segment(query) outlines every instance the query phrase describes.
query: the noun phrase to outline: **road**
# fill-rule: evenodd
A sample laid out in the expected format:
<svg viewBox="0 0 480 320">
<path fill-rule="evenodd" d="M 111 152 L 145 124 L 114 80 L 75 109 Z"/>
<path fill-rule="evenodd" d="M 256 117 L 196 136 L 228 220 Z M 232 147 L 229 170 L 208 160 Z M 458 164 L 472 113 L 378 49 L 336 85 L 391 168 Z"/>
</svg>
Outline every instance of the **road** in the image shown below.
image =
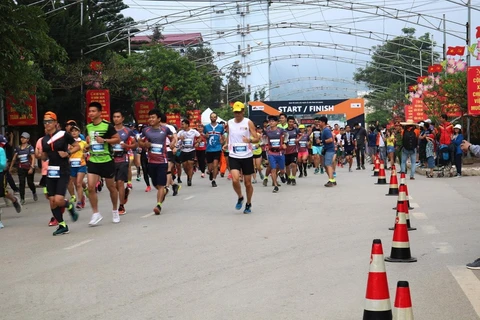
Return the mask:
<svg viewBox="0 0 480 320">
<path fill-rule="evenodd" d="M 1 319 L 162 319 L 315 319 L 338 320 L 360 319 L 363 313 L 372 239 L 382 238 L 385 255 L 390 253 L 392 234 L 388 229 L 394 222 L 396 197 L 387 197 L 388 186 L 376 186 L 369 170 L 349 172 L 344 168 L 338 170 L 338 187 L 324 188 L 325 175 L 314 176 L 312 170 L 307 178 L 299 179 L 296 187 L 284 185 L 278 194 L 272 194 L 272 188 L 255 185 L 253 214 L 245 215 L 234 209 L 236 198 L 226 178 L 218 180 L 218 189 L 211 188 L 208 179 L 195 175 L 192 188 L 184 185 L 177 197 L 168 196 L 161 216 L 151 215 L 155 200 L 154 193 L 144 193 L 144 182 L 136 182 L 120 224 L 111 223 L 110 207 L 106 190 L 100 193 L 100 208 L 104 218 L 100 226 L 92 228 L 88 226 L 91 211 L 88 207 L 82 211 L 78 223 L 69 222 L 70 234 L 58 237 L 52 237 L 53 228 L 46 225 L 51 215 L 46 200 L 42 198 L 36 204 L 30 199 L 20 215 L 10 207 L 3 210 L 2 220 L 6 227 L 0 231 L 0 267 Z M 467 320 L 480 319 L 480 271 L 467 270 L 464 265 L 480 256 L 479 244 L 478 191 L 480 181 L 477 177 L 428 179 L 419 175 L 415 181 L 407 181 L 412 203 L 416 208 L 411 212 L 412 225 L 419 229 L 409 233 L 412 255 L 419 259 L 415 264 L 386 264 L 392 307 L 398 280 L 409 280 L 415 318 L 440 320 L 463 319 Z"/>
</svg>

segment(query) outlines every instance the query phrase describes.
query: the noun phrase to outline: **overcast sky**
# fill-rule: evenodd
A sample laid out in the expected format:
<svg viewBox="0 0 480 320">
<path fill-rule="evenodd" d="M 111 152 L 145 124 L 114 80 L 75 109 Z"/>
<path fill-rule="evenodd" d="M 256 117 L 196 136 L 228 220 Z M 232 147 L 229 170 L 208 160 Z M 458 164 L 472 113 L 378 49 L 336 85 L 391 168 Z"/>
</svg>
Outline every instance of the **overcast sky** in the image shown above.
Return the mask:
<svg viewBox="0 0 480 320">
<path fill-rule="evenodd" d="M 313 5 L 302 5 L 299 0 L 273 1 L 269 11 L 270 20 L 271 62 L 270 78 L 272 85 L 271 100 L 340 98 L 353 97 L 365 87 L 351 83 L 355 69 L 364 65 L 369 59 L 368 49 L 400 34 L 403 27 L 415 27 L 417 37 L 429 31 L 437 45 L 436 51 L 440 53 L 443 42 L 443 29 L 442 16 L 446 14 L 447 46 L 465 45 L 465 25 L 467 18 L 466 0 L 361 0 L 353 1 L 355 11 L 350 9 L 353 2 L 344 1 L 322 1 L 310 1 Z M 165 1 L 123 0 L 130 8 L 122 13 L 139 21 L 142 31 L 157 23 L 163 28 L 163 34 L 200 32 L 216 52 L 226 52 L 226 56 L 218 58 L 216 62 L 220 69 L 236 60 L 251 65 L 251 74 L 246 77 L 246 84 L 252 85 L 252 91 L 268 85 L 268 61 L 265 48 L 268 41 L 266 29 L 266 1 L 239 2 L 244 8 L 248 2 L 250 12 L 245 18 L 237 14 L 236 2 L 205 1 Z M 472 15 L 472 43 L 476 43 L 475 21 L 480 21 L 480 0 L 473 0 Z M 235 33 L 237 24 L 250 24 L 251 33 L 243 39 Z M 239 44 L 242 48 L 251 45 L 252 53 L 245 57 L 236 53 Z M 478 65 L 476 58 L 472 58 L 472 64 Z M 150 35 L 151 29 L 141 33 Z M 225 34 L 219 36 L 219 29 Z"/>
</svg>

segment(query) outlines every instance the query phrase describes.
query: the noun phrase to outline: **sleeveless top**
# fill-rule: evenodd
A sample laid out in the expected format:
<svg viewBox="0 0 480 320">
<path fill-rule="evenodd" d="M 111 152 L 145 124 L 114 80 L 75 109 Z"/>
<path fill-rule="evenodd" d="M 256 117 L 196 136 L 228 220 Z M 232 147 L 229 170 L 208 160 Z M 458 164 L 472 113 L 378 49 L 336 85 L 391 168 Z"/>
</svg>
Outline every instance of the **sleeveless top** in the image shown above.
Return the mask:
<svg viewBox="0 0 480 320">
<path fill-rule="evenodd" d="M 252 144 L 243 142 L 243 138 L 244 136 L 248 138 L 250 137 L 249 120 L 248 118 L 244 118 L 240 123 L 236 123 L 234 119 L 228 120 L 228 141 L 229 157 L 240 159 L 244 159 L 249 158 L 253 156 L 252 149 Z"/>
</svg>

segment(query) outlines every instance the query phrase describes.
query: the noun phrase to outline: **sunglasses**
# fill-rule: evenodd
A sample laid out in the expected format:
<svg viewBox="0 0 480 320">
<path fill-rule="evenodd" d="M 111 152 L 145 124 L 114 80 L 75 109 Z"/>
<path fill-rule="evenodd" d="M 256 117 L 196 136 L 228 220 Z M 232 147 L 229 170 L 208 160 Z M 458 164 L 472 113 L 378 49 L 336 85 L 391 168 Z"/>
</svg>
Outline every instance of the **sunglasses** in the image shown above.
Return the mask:
<svg viewBox="0 0 480 320">
<path fill-rule="evenodd" d="M 43 124 L 50 124 L 55 122 L 56 121 L 51 119 L 49 120 L 43 120 Z"/>
</svg>

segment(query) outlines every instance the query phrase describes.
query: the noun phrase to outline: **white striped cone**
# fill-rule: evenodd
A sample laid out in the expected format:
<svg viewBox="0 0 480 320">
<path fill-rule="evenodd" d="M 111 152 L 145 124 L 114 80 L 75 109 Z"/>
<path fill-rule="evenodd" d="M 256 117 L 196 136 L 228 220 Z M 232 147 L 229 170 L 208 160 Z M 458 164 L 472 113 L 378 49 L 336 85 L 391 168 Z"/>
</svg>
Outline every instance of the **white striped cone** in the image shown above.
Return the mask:
<svg viewBox="0 0 480 320">
<path fill-rule="evenodd" d="M 410 294 L 409 283 L 406 281 L 398 281 L 395 299 L 394 308 L 394 316 L 396 320 L 414 320 L 413 314 L 411 298 Z"/>
<path fill-rule="evenodd" d="M 391 254 L 390 257 L 385 258 L 385 261 L 392 262 L 415 262 L 418 260 L 411 256 L 409 241 L 408 232 L 406 221 L 406 217 L 404 212 L 398 212 L 396 219 L 395 229 L 393 234 Z"/>
</svg>

